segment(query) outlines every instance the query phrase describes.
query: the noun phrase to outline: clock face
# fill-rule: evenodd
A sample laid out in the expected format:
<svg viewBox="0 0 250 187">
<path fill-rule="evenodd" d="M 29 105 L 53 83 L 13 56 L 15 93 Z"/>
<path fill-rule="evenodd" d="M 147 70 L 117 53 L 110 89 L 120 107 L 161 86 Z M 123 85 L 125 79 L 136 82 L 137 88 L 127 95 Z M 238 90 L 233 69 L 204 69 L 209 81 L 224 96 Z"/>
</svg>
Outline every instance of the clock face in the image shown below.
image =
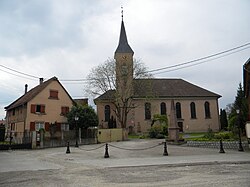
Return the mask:
<svg viewBox="0 0 250 187">
<path fill-rule="evenodd" d="M 128 57 L 126 56 L 122 56 L 123 59 L 126 59 Z"/>
</svg>

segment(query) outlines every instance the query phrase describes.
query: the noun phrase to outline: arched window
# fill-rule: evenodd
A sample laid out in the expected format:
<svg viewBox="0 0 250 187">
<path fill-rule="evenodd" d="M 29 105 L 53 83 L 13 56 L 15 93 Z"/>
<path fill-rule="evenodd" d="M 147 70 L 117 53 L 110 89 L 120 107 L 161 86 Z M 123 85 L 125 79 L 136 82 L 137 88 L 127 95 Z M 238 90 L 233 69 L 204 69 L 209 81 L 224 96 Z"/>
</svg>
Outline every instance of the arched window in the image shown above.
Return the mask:
<svg viewBox="0 0 250 187">
<path fill-rule="evenodd" d="M 181 119 L 182 118 L 181 109 L 181 103 L 177 102 L 176 105 L 176 115 L 177 119 Z"/>
<path fill-rule="evenodd" d="M 105 105 L 105 111 L 104 112 L 105 116 L 105 120 L 104 121 L 106 122 L 110 120 L 110 106 L 109 105 Z"/>
<path fill-rule="evenodd" d="M 205 118 L 211 118 L 210 107 L 210 106 L 209 102 L 206 101 L 204 105 L 205 111 Z"/>
<path fill-rule="evenodd" d="M 151 120 L 151 104 L 149 103 L 145 103 L 145 119 L 149 120 L 150 118 Z"/>
<path fill-rule="evenodd" d="M 193 102 L 191 102 L 190 106 L 191 118 L 194 119 L 196 118 L 196 110 L 195 103 Z"/>
<path fill-rule="evenodd" d="M 160 105 L 160 111 L 161 115 L 166 115 L 167 111 L 166 107 L 166 103 L 162 102 Z"/>
</svg>

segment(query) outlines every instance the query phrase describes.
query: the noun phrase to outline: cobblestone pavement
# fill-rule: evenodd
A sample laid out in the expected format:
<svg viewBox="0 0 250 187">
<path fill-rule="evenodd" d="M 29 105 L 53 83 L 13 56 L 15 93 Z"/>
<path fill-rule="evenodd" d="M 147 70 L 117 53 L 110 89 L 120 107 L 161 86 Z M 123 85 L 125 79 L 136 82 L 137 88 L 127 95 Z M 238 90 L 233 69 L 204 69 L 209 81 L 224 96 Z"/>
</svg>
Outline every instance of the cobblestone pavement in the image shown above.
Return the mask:
<svg viewBox="0 0 250 187">
<path fill-rule="evenodd" d="M 162 156 L 164 150 L 161 144 L 162 140 L 135 140 L 131 141 L 109 143 L 109 154 L 110 158 L 104 158 L 105 145 L 103 144 L 80 146 L 80 149 L 71 147 L 71 154 L 66 154 L 66 148 L 59 148 L 36 150 L 0 151 L 0 186 L 119 186 L 202 186 L 227 186 L 231 187 L 240 186 L 249 186 L 250 182 L 250 152 L 240 152 L 233 150 L 225 150 L 226 154 L 220 154 L 218 149 L 207 149 L 168 145 L 168 149 L 169 156 Z M 150 149 L 146 148 L 153 147 Z"/>
</svg>

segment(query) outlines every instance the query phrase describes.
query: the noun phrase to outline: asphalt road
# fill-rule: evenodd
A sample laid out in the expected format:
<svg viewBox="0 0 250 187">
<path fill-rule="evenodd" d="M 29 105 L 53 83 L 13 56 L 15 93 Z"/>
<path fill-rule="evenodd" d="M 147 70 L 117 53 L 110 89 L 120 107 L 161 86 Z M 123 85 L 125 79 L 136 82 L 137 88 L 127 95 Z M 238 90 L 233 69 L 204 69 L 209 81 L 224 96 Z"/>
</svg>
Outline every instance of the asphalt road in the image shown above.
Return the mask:
<svg viewBox="0 0 250 187">
<path fill-rule="evenodd" d="M 14 171 L 1 173 L 0 178 L 0 186 L 8 187 L 35 186 L 81 186 L 85 187 L 102 186 L 114 186 L 118 187 L 129 186 L 166 186 L 197 187 L 203 186 L 204 187 L 218 186 L 235 187 L 250 187 L 250 164 L 217 164 L 215 165 L 178 166 L 163 166 L 165 165 L 151 166 L 121 167 L 109 168 L 89 169 L 85 170 L 78 167 L 62 170 L 48 170 L 26 171 Z"/>
<path fill-rule="evenodd" d="M 65 154 L 66 148 L 59 148 L 36 150 L 6 151 L 0 152 L 0 186 L 6 187 L 11 186 L 47 186 L 75 186 L 92 187 L 99 186 L 103 187 L 110 186 L 120 187 L 129 186 L 165 186 L 196 187 L 200 186 L 205 187 L 215 186 L 236 187 L 250 187 L 250 152 L 240 152 L 233 150 L 225 150 L 226 154 L 220 154 L 217 149 L 210 149 L 196 148 L 168 145 L 169 156 L 162 156 L 163 148 L 160 144 L 161 140 L 141 140 L 139 141 L 116 142 L 111 144 L 124 149 L 120 149 L 110 146 L 109 151 L 110 158 L 103 158 L 105 145 L 95 145 L 81 146 L 80 149 L 71 147 L 71 154 Z M 137 150 L 124 150 L 128 148 L 133 149 L 141 149 L 153 146 L 155 148 L 136 151 Z"/>
</svg>

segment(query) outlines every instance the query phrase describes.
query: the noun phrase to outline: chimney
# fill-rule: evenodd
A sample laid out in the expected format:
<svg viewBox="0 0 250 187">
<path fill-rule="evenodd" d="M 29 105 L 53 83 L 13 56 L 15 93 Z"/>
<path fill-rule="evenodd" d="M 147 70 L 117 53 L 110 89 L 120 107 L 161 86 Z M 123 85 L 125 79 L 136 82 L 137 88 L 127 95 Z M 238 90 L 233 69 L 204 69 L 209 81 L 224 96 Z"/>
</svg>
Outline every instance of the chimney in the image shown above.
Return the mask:
<svg viewBox="0 0 250 187">
<path fill-rule="evenodd" d="M 39 78 L 40 86 L 43 82 L 45 80 L 43 78 Z"/>
<path fill-rule="evenodd" d="M 28 85 L 26 83 L 25 85 L 25 94 L 26 94 L 28 89 Z"/>
</svg>

